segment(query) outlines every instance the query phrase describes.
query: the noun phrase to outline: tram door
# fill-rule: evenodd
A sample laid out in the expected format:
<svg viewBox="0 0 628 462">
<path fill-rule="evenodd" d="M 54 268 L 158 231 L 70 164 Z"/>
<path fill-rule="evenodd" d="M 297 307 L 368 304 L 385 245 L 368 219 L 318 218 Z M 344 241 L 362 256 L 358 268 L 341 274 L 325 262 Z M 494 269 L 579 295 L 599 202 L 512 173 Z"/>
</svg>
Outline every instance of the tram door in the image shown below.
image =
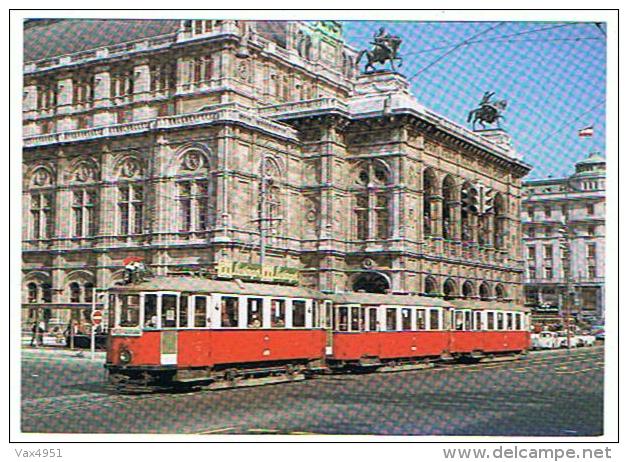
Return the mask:
<svg viewBox="0 0 628 462">
<path fill-rule="evenodd" d="M 161 338 L 160 342 L 161 356 L 161 365 L 168 365 L 177 364 L 177 353 L 178 333 L 176 329 L 177 325 L 177 313 L 179 309 L 179 298 L 178 294 L 163 294 L 161 298 Z"/>
<path fill-rule="evenodd" d="M 321 303 L 321 311 L 322 325 L 326 332 L 326 354 L 330 356 L 333 352 L 333 332 L 334 318 L 332 302 L 327 300 Z"/>
</svg>

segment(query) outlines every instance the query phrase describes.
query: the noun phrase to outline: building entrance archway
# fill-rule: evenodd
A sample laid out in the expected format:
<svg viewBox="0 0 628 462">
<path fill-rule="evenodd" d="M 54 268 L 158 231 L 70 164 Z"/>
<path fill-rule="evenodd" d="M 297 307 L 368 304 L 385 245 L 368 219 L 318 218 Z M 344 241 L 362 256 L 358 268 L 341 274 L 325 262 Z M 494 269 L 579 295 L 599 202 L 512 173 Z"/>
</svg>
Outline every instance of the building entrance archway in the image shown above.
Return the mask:
<svg viewBox="0 0 628 462">
<path fill-rule="evenodd" d="M 352 284 L 352 290 L 356 292 L 379 293 L 383 294 L 388 292 L 390 289 L 390 282 L 386 276 L 377 272 L 364 272 L 355 277 Z"/>
</svg>

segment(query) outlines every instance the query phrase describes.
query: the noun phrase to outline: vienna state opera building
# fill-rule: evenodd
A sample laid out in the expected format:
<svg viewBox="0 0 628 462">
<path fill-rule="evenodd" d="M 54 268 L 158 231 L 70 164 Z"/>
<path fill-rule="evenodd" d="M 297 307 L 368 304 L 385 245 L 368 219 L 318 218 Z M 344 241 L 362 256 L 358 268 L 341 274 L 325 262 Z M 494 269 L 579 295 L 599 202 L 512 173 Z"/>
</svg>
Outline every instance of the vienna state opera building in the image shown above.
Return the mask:
<svg viewBox="0 0 628 462">
<path fill-rule="evenodd" d="M 471 131 L 422 106 L 410 92 L 408 79 L 394 71 L 362 72 L 357 63 L 358 51 L 343 41 L 342 24 L 332 21 L 304 22 L 213 20 L 28 20 L 24 28 L 22 306 L 25 318 L 37 311 L 49 325 L 67 323 L 71 309 L 88 309 L 96 292 L 123 280 L 126 261 L 141 258 L 153 274 L 164 275 L 195 269 L 211 269 L 223 262 L 259 264 L 293 269 L 301 285 L 327 292 L 360 292 L 412 294 L 481 303 L 505 302 L 523 306 L 523 269 L 520 214 L 522 179 L 531 168 L 515 154 L 507 134 L 501 129 Z"/>
</svg>

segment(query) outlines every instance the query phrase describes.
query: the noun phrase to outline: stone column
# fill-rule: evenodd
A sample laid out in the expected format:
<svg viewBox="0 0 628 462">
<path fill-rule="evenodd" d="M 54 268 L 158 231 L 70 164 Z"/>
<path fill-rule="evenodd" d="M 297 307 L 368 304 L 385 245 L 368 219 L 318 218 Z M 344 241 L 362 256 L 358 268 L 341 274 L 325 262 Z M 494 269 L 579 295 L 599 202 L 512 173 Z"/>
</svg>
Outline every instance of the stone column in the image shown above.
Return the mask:
<svg viewBox="0 0 628 462">
<path fill-rule="evenodd" d="M 108 68 L 101 68 L 96 70 L 94 75 L 93 102 L 93 106 L 95 109 L 93 117 L 93 126 L 96 127 L 110 125 L 113 123 L 114 117 L 110 110 L 111 80 L 110 72 Z"/>
<path fill-rule="evenodd" d="M 73 117 L 71 116 L 73 108 L 73 79 L 69 76 L 65 76 L 57 81 L 57 114 L 60 116 L 57 120 L 57 131 L 61 132 L 76 129 L 77 124 Z"/>
<path fill-rule="evenodd" d="M 24 113 L 28 113 L 32 111 L 36 111 L 37 109 L 38 90 L 36 84 L 29 84 L 24 87 L 23 96 L 23 107 L 22 109 Z"/>
<path fill-rule="evenodd" d="M 52 299 L 52 303 L 62 303 L 67 301 L 64 293 L 65 271 L 61 268 L 65 267 L 65 260 L 61 254 L 55 254 L 52 259 L 52 265 L 54 269 L 51 272 Z"/>
<path fill-rule="evenodd" d="M 486 218 L 487 222 L 487 227 L 486 234 L 487 232 L 486 241 L 487 246 L 491 247 L 495 247 L 494 235 L 495 237 L 495 215 L 492 211 L 487 214 Z"/>
<path fill-rule="evenodd" d="M 433 237 L 442 237 L 442 212 L 443 200 L 442 196 L 432 196 L 430 199 L 430 214 L 432 226 L 431 227 Z"/>
<path fill-rule="evenodd" d="M 151 117 L 150 110 L 150 106 L 148 102 L 150 98 L 151 80 L 150 67 L 147 61 L 144 61 L 134 66 L 133 72 L 134 84 L 134 92 L 133 99 L 135 103 L 142 102 L 145 104 L 135 105 L 133 109 L 133 120 L 144 120 Z"/>
<path fill-rule="evenodd" d="M 461 240 L 461 201 L 450 201 L 450 207 L 451 213 L 450 224 L 452 240 L 457 241 Z"/>
</svg>

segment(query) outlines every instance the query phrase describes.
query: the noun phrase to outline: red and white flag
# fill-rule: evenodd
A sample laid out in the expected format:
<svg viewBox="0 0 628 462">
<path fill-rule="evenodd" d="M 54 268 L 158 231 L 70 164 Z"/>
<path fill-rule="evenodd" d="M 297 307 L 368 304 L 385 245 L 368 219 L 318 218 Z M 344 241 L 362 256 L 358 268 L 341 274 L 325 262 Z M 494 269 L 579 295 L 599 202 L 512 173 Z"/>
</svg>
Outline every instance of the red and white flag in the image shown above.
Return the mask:
<svg viewBox="0 0 628 462">
<path fill-rule="evenodd" d="M 578 136 L 582 138 L 585 137 L 592 137 L 594 133 L 593 126 L 593 125 L 589 126 L 588 126 L 579 130 L 578 135 Z"/>
</svg>

